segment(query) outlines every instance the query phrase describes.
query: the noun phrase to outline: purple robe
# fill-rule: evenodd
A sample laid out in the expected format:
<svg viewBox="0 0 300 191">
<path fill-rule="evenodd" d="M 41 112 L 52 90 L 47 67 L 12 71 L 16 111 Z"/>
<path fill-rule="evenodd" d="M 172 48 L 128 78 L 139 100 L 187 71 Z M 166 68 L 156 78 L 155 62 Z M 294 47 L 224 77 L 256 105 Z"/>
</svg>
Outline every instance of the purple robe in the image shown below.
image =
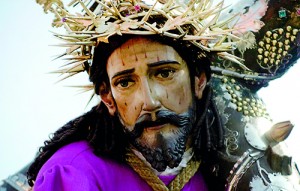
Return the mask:
<svg viewBox="0 0 300 191">
<path fill-rule="evenodd" d="M 59 191 L 63 190 L 74 191 L 95 191 L 99 190 L 108 191 L 122 191 L 126 190 L 135 191 L 152 191 L 151 187 L 128 165 L 118 163 L 112 160 L 97 156 L 94 154 L 92 149 L 85 140 L 78 142 L 72 143 L 59 149 L 42 167 L 35 182 L 34 191 Z M 182 190 L 185 191 L 207 191 L 203 178 L 198 171 L 185 186 Z M 174 176 L 159 176 L 160 179 L 167 185 L 176 177 Z"/>
</svg>

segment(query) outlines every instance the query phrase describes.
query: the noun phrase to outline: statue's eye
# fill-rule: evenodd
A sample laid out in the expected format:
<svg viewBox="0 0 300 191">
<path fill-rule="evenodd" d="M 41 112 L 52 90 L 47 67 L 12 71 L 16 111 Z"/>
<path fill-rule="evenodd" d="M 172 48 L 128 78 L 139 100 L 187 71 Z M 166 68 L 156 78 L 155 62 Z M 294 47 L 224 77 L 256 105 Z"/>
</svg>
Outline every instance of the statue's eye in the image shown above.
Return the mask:
<svg viewBox="0 0 300 191">
<path fill-rule="evenodd" d="M 118 80 L 117 81 L 115 84 L 115 86 L 122 88 L 127 88 L 134 84 L 134 80 L 133 80 L 130 78 L 122 78 Z"/>
<path fill-rule="evenodd" d="M 173 69 L 162 69 L 158 70 L 155 74 L 156 77 L 164 79 L 173 77 L 173 76 L 175 72 L 175 70 Z"/>
</svg>

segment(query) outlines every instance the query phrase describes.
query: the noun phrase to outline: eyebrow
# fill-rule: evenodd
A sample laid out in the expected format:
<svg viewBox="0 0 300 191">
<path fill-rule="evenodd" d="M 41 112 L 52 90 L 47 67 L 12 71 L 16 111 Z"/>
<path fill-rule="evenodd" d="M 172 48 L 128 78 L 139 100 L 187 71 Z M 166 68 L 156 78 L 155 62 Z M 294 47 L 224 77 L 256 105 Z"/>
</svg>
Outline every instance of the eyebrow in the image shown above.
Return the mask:
<svg viewBox="0 0 300 191">
<path fill-rule="evenodd" d="M 118 72 L 112 77 L 112 79 L 122 75 L 130 74 L 134 72 L 136 70 L 133 68 L 131 69 L 129 69 Z"/>
<path fill-rule="evenodd" d="M 161 61 L 160 61 L 152 63 L 147 64 L 147 66 L 151 68 L 152 67 L 156 67 L 161 65 L 170 64 L 175 64 L 179 65 L 181 64 L 177 61 L 171 60 L 163 60 Z"/>
<path fill-rule="evenodd" d="M 160 61 L 152 63 L 147 64 L 148 67 L 150 68 L 159 66 L 167 64 L 175 64 L 179 65 L 181 64 L 177 61 L 171 60 L 163 60 L 161 61 Z M 133 68 L 129 69 L 128 69 L 118 72 L 114 75 L 113 75 L 112 79 L 113 79 L 119 76 L 124 75 L 130 74 L 134 73 L 135 69 Z"/>
</svg>

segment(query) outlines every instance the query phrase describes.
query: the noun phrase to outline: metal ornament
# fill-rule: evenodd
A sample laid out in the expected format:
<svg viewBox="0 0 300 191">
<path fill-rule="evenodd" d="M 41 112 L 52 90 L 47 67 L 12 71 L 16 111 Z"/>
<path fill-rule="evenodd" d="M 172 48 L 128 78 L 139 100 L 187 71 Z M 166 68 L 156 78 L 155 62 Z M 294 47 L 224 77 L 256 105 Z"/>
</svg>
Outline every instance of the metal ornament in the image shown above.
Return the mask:
<svg viewBox="0 0 300 191">
<path fill-rule="evenodd" d="M 267 143 L 262 140 L 260 135 L 259 134 L 257 130 L 254 125 L 248 124 L 245 127 L 245 137 L 249 144 L 255 148 L 264 151 L 262 150 L 266 150 L 268 145 L 267 144 Z"/>
</svg>

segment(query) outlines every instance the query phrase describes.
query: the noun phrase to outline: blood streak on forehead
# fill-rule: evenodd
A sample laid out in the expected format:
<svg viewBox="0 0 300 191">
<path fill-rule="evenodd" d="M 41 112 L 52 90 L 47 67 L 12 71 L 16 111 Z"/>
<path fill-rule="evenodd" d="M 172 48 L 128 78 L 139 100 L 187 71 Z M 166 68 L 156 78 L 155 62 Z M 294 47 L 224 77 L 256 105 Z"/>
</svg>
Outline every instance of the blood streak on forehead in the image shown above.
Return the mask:
<svg viewBox="0 0 300 191">
<path fill-rule="evenodd" d="M 158 42 L 152 41 L 148 39 L 144 38 L 133 38 L 135 39 L 131 39 L 125 43 L 120 47 L 120 55 L 123 60 L 128 62 L 129 64 L 133 61 L 137 61 L 142 62 L 146 61 L 151 62 L 155 62 L 158 60 L 166 59 L 167 46 L 163 45 Z M 145 58 L 149 58 L 149 60 L 145 60 Z"/>
<path fill-rule="evenodd" d="M 149 39 L 141 37 L 137 37 L 127 41 L 114 51 L 113 52 L 108 59 L 107 64 L 107 71 L 110 71 L 108 75 L 111 76 L 111 74 L 117 72 L 121 70 L 125 70 L 131 68 L 136 68 L 137 64 L 141 65 L 158 62 L 158 61 L 165 60 L 181 61 L 180 57 L 175 50 L 171 47 Z"/>
</svg>

